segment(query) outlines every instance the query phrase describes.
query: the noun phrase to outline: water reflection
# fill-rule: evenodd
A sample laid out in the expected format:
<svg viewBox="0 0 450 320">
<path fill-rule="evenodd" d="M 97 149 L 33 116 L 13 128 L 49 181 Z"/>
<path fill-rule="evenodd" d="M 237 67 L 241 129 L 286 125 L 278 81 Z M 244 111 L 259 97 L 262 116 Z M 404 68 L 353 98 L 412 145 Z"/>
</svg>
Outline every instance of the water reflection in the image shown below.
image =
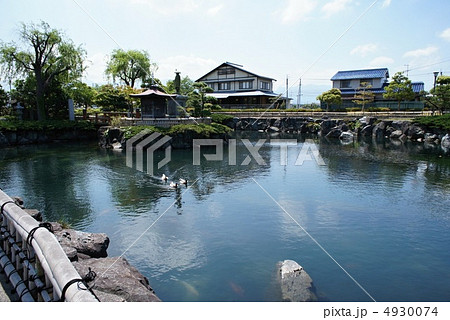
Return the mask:
<svg viewBox="0 0 450 320">
<path fill-rule="evenodd" d="M 236 134 L 236 165 L 230 165 L 229 145 L 224 145 L 224 158 L 219 161 L 206 161 L 203 155 L 200 165 L 193 165 L 192 150 L 172 150 L 172 160 L 151 177 L 125 165 L 125 153 L 97 149 L 95 145 L 59 145 L 0 149 L 0 186 L 10 195 L 21 195 L 29 206 L 43 210 L 46 220 L 66 220 L 74 226 L 88 231 L 105 232 L 111 237 L 110 255 L 126 254 L 127 259 L 149 278 L 159 295 L 166 301 L 234 301 L 264 300 L 271 285 L 271 274 L 276 262 L 288 258 L 297 260 L 309 271 L 322 295 L 333 301 L 340 300 L 355 301 L 367 298 L 351 281 L 261 189 L 253 180 L 261 184 L 280 205 L 367 287 L 379 300 L 425 300 L 417 294 L 426 282 L 426 295 L 432 299 L 449 299 L 450 280 L 442 279 L 450 263 L 444 253 L 449 244 L 450 158 L 437 149 L 417 144 L 375 143 L 362 141 L 346 145 L 321 139 L 313 140 L 326 164 L 320 167 L 313 161 L 307 161 L 301 166 L 294 165 L 306 138 L 292 135 L 270 135 L 254 133 Z M 250 153 L 241 139 L 248 139 L 253 145 L 260 139 L 268 140 L 258 151 L 267 165 L 259 166 L 254 159 L 247 165 L 241 165 Z M 270 138 L 298 140 L 299 144 L 288 148 L 287 166 L 281 166 L 280 146 L 270 146 Z M 169 188 L 169 182 L 187 178 L 188 186 L 181 185 L 176 189 Z M 202 148 L 202 154 L 215 154 L 215 148 Z M 159 179 L 163 172 L 170 177 L 168 183 Z"/>
</svg>

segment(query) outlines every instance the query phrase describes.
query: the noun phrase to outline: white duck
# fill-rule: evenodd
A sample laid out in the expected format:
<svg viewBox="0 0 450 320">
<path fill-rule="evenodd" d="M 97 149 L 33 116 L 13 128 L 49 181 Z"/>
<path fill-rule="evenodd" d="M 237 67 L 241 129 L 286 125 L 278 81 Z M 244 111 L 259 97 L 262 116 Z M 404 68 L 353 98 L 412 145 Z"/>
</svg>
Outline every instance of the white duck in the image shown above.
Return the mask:
<svg viewBox="0 0 450 320">
<path fill-rule="evenodd" d="M 185 179 L 180 178 L 179 180 L 180 184 L 182 184 L 187 185 L 188 181 Z"/>
<path fill-rule="evenodd" d="M 168 179 L 168 178 L 164 173 L 161 178 L 161 180 L 165 181 L 165 183 Z"/>
<path fill-rule="evenodd" d="M 171 182 L 169 186 L 172 188 L 178 189 L 176 188 L 178 188 L 178 184 L 173 182 Z"/>
</svg>

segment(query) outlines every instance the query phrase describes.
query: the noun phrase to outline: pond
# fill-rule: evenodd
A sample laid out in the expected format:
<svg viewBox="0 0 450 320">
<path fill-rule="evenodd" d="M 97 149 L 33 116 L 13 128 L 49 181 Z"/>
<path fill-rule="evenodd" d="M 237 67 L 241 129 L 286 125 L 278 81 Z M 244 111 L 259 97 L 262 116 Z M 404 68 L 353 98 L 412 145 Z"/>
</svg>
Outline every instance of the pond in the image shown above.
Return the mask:
<svg viewBox="0 0 450 320">
<path fill-rule="evenodd" d="M 231 145 L 224 145 L 221 159 L 209 162 L 201 155 L 199 164 L 193 165 L 193 150 L 171 150 L 171 160 L 151 176 L 126 165 L 126 151 L 101 150 L 94 144 L 57 144 L 0 149 L 0 187 L 11 196 L 17 195 L 23 198 L 27 207 L 40 209 L 46 221 L 63 221 L 80 230 L 107 233 L 111 240 L 108 251 L 110 256 L 122 255 L 146 276 L 162 301 L 276 301 L 280 299 L 275 282 L 276 262 L 287 259 L 296 260 L 312 276 L 320 301 L 418 301 L 450 301 L 450 231 L 450 156 L 440 149 L 420 144 L 404 144 L 361 142 L 344 145 L 319 139 L 309 140 L 296 136 L 270 138 L 265 135 L 246 134 L 235 137 L 236 156 Z M 169 182 L 187 178 L 189 184 L 170 189 Z M 214 154 L 216 149 L 201 147 L 204 154 Z M 158 178 L 163 173 L 170 177 L 167 183 Z M 158 152 L 155 160 L 164 158 L 164 152 Z"/>
</svg>

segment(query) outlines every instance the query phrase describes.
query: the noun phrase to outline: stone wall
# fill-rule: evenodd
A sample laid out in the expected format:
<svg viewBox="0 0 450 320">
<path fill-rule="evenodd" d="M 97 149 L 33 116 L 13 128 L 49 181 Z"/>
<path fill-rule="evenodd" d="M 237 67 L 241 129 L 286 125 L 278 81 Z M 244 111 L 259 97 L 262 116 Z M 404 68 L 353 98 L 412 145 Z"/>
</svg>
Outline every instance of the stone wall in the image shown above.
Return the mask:
<svg viewBox="0 0 450 320">
<path fill-rule="evenodd" d="M 72 130 L 58 130 L 44 131 L 30 130 L 22 131 L 24 130 L 14 131 L 4 131 L 0 132 L 0 148 L 5 147 L 23 145 L 35 144 L 48 143 L 62 141 L 72 141 L 91 140 L 95 139 L 96 135 L 95 131 L 74 129 Z"/>
</svg>

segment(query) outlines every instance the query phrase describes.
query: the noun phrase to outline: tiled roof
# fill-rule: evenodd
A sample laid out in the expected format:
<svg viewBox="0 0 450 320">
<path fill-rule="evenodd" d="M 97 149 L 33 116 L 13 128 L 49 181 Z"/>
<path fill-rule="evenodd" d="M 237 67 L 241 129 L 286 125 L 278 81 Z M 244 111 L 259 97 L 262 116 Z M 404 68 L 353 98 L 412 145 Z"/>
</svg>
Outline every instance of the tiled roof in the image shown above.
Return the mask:
<svg viewBox="0 0 450 320">
<path fill-rule="evenodd" d="M 337 72 L 331 79 L 331 81 L 340 80 L 363 79 L 371 79 L 389 77 L 389 72 L 387 68 L 381 68 L 379 69 L 369 69 L 361 70 L 341 71 Z"/>
<path fill-rule="evenodd" d="M 422 82 L 412 82 L 412 88 L 415 93 L 421 93 L 419 92 L 424 91 L 424 83 Z"/>
<path fill-rule="evenodd" d="M 195 81 L 197 82 L 201 81 L 200 80 L 216 70 L 220 68 L 225 66 L 232 67 L 234 68 L 250 74 L 257 77 L 262 78 L 268 79 L 269 80 L 276 81 L 275 79 L 268 77 L 259 75 L 249 71 L 242 68 L 242 66 L 234 63 L 228 62 L 224 62 L 226 63 L 223 63 L 198 79 Z"/>
</svg>

